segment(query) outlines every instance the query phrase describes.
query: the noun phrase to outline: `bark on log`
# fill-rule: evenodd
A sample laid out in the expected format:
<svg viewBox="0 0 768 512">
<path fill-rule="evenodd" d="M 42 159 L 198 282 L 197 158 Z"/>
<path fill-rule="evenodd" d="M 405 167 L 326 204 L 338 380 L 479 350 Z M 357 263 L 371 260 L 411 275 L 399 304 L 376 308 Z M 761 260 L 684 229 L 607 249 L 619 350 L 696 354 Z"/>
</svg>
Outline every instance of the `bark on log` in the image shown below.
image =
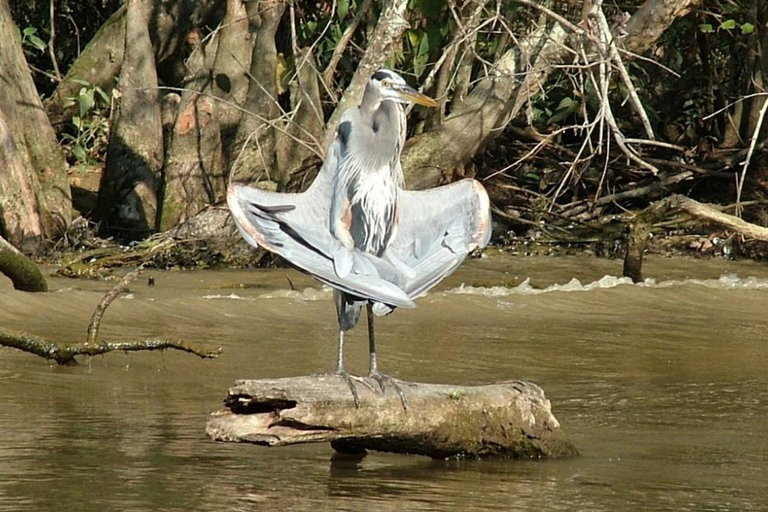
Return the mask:
<svg viewBox="0 0 768 512">
<path fill-rule="evenodd" d="M 44 292 L 48 290 L 47 283 L 42 273 L 37 265 L 25 256 L 14 247 L 0 235 L 0 274 L 5 274 L 12 282 L 15 289 L 23 291 L 36 292 Z"/>
<path fill-rule="evenodd" d="M 348 384 L 335 374 L 270 380 L 240 380 L 231 388 L 225 401 L 227 408 L 213 413 L 209 419 L 206 430 L 208 435 L 215 440 L 275 446 L 312 442 L 330 442 L 338 452 L 361 452 L 367 449 L 425 455 L 435 458 L 479 457 L 531 458 L 571 456 L 578 453 L 562 431 L 541 388 L 523 381 L 513 381 L 483 386 L 464 386 L 429 384 L 398 381 L 410 408 L 405 410 L 398 394 L 391 386 L 385 386 L 384 392 L 372 391 L 379 384 L 371 378 L 357 384 L 361 407 L 356 408 Z"/>
<path fill-rule="evenodd" d="M 105 171 L 102 178 L 98 202 L 98 215 L 106 227 L 122 230 L 124 238 L 134 239 L 143 238 L 154 230 L 158 206 L 157 198 L 163 155 L 162 124 L 155 62 L 148 27 L 152 4 L 147 0 L 129 0 L 127 4 L 126 21 L 125 56 L 121 71 L 121 83 L 122 101 L 110 137 Z"/>
</svg>

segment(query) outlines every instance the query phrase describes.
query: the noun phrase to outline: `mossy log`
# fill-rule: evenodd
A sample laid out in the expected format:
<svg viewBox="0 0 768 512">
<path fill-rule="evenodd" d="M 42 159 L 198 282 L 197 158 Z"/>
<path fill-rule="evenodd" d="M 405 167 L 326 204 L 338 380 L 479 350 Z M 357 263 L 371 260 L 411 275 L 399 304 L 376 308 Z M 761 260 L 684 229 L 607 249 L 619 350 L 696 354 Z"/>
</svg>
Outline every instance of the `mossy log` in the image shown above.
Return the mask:
<svg viewBox="0 0 768 512">
<path fill-rule="evenodd" d="M 383 392 L 373 379 L 363 378 L 356 384 L 361 404 L 357 408 L 347 383 L 337 375 L 318 375 L 268 380 L 245 380 L 236 382 L 225 400 L 226 408 L 211 414 L 205 431 L 213 440 L 275 446 L 312 442 L 330 442 L 338 452 L 364 453 L 369 450 L 426 455 L 433 458 L 487 457 L 520 458 L 560 457 L 576 455 L 577 451 L 564 434 L 542 389 L 534 384 L 522 381 L 513 381 L 481 386 L 442 385 L 397 381 L 408 404 L 407 410 L 393 386 L 385 384 Z"/>
<path fill-rule="evenodd" d="M 37 292 L 46 292 L 48 289 L 46 280 L 39 268 L 35 263 L 19 251 L 0 235 L 0 274 L 5 274 L 12 282 L 15 289 L 24 291 Z"/>
</svg>

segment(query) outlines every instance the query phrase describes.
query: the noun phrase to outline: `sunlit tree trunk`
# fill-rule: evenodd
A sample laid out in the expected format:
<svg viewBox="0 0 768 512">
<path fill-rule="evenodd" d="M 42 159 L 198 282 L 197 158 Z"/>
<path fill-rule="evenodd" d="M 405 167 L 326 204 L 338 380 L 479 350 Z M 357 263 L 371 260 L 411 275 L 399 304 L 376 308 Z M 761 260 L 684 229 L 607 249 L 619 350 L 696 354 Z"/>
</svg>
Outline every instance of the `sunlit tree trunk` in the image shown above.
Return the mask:
<svg viewBox="0 0 768 512">
<path fill-rule="evenodd" d="M 64 158 L 39 97 L 23 54 L 19 33 L 12 20 L 7 0 L 0 0 L 0 234 L 6 237 L 11 243 L 27 252 L 39 250 L 44 240 L 62 235 L 71 222 L 71 199 Z"/>
</svg>

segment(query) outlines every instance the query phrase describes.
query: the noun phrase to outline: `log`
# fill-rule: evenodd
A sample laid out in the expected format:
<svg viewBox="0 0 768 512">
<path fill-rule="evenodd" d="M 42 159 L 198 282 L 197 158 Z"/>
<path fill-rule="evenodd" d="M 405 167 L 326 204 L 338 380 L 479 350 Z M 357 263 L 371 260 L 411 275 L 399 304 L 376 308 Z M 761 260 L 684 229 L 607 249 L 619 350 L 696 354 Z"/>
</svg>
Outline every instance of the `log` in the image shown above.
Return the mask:
<svg viewBox="0 0 768 512">
<path fill-rule="evenodd" d="M 337 375 L 315 375 L 271 380 L 242 380 L 229 390 L 224 409 L 211 414 L 205 431 L 213 440 L 229 442 L 245 442 L 268 446 L 278 446 L 314 442 L 330 442 L 336 451 L 348 453 L 364 453 L 369 450 L 426 455 L 435 459 L 495 457 L 510 458 L 533 458 L 570 456 L 578 453 L 562 431 L 541 388 L 534 384 L 522 381 L 512 381 L 480 386 L 466 386 L 417 383 L 394 380 L 402 390 L 409 408 L 405 409 L 399 395 L 392 385 L 386 385 L 382 392 L 377 381 L 363 377 L 357 385 L 361 405 L 357 408 L 347 383 Z"/>
<path fill-rule="evenodd" d="M 37 265 L 18 250 L 0 235 L 0 274 L 6 275 L 12 282 L 15 289 L 24 291 L 35 292 L 44 292 L 48 291 L 47 283 L 42 273 Z"/>
</svg>

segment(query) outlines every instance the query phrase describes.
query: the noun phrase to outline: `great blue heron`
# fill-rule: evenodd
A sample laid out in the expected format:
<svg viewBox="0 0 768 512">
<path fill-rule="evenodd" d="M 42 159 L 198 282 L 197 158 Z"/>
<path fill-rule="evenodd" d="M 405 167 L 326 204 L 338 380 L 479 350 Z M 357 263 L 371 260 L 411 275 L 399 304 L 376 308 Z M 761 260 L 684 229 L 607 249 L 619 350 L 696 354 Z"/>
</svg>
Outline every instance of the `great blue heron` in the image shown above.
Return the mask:
<svg viewBox="0 0 768 512">
<path fill-rule="evenodd" d="M 228 188 L 227 200 L 235 222 L 244 238 L 251 244 L 278 254 L 300 269 L 333 287 L 339 326 L 337 373 L 345 378 L 358 405 L 358 395 L 343 362 L 344 333 L 358 323 L 362 306 L 367 310 L 370 360 L 369 376 L 377 380 L 382 391 L 386 380 L 394 386 L 406 406 L 401 389 L 390 378 L 378 372 L 374 331 L 374 315 L 389 314 L 395 307 L 413 308 L 413 301 L 455 270 L 471 251 L 488 243 L 491 230 L 489 199 L 482 185 L 470 178 L 428 191 L 404 191 L 400 158 L 406 134 L 406 118 L 403 105 L 409 103 L 436 106 L 433 100 L 408 86 L 401 76 L 383 68 L 373 75 L 367 85 L 360 105 L 349 109 L 343 114 L 318 176 L 306 192 L 296 194 L 271 192 L 234 183 Z"/>
</svg>

